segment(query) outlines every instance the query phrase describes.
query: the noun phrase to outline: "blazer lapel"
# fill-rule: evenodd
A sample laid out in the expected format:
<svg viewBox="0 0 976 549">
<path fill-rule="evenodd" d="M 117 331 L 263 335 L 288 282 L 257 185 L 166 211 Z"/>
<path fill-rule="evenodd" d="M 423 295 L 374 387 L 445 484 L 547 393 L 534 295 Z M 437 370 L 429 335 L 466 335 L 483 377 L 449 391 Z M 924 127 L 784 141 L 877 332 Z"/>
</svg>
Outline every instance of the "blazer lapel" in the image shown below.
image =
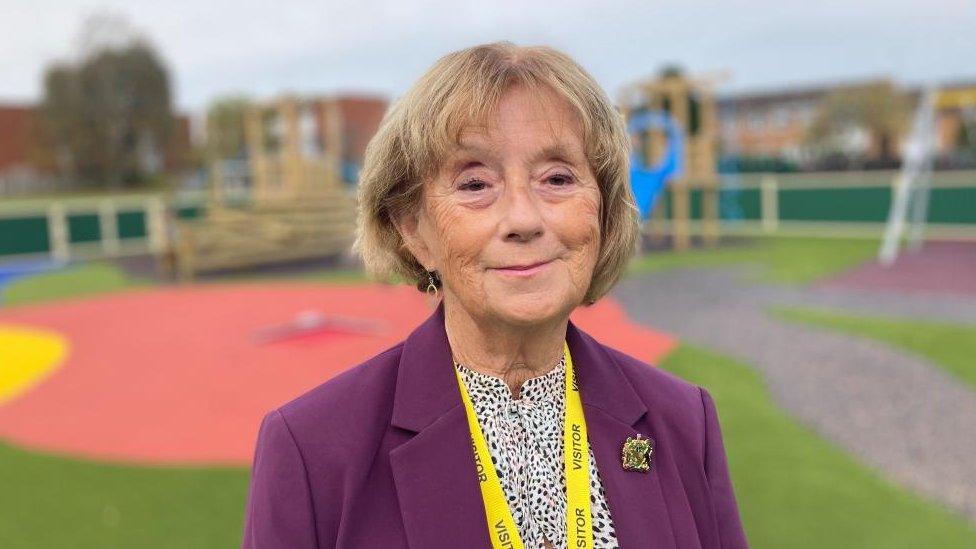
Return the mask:
<svg viewBox="0 0 976 549">
<path fill-rule="evenodd" d="M 599 344 L 570 321 L 567 331 L 567 340 L 579 382 L 588 434 L 620 547 L 625 548 L 676 548 L 676 541 L 656 462 L 647 473 L 623 470 L 621 454 L 623 442 L 638 433 L 659 440 L 655 433 L 636 430 L 635 426 L 648 411 L 631 384 L 612 357 L 599 348 Z"/>
<path fill-rule="evenodd" d="M 433 314 L 406 339 L 401 356 L 391 423 L 397 427 L 417 433 L 409 440 L 390 451 L 390 460 L 404 527 L 410 547 L 427 548 L 490 547 L 485 511 L 474 467 L 474 452 L 459 388 L 452 367 L 453 363 L 444 325 L 444 313 L 442 302 Z"/>
<path fill-rule="evenodd" d="M 463 407 L 459 407 L 448 413 L 405 443 L 391 451 L 390 458 L 400 509 L 409 546 L 427 548 L 490 547 L 485 511 L 475 473 L 471 440 Z"/>
</svg>

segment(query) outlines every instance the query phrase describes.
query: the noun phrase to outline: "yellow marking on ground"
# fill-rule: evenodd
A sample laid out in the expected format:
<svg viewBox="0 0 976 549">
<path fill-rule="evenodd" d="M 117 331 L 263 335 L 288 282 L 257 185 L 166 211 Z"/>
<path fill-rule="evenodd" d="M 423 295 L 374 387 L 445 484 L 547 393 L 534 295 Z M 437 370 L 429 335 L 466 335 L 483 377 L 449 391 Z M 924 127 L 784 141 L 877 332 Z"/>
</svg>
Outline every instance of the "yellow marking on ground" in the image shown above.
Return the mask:
<svg viewBox="0 0 976 549">
<path fill-rule="evenodd" d="M 30 328 L 7 325 L 0 325 L 0 405 L 25 392 L 51 374 L 60 366 L 67 355 L 68 343 L 66 339 L 54 332 Z"/>
</svg>

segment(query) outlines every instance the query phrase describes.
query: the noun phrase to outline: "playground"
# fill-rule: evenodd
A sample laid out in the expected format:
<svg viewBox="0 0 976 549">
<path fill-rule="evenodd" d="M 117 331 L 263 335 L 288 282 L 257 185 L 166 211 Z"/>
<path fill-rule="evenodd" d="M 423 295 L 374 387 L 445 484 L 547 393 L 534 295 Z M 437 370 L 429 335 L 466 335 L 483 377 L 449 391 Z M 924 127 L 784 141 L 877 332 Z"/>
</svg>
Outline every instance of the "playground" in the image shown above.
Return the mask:
<svg viewBox="0 0 976 549">
<path fill-rule="evenodd" d="M 607 297 L 572 314 L 577 326 L 610 346 L 707 388 L 716 401 L 743 521 L 753 547 L 976 547 L 976 286 L 976 172 L 931 175 L 923 154 L 896 173 L 850 175 L 748 176 L 723 172 L 716 150 L 713 82 L 667 77 L 635 82 L 621 97 L 635 145 L 630 181 L 647 231 L 627 275 Z M 343 253 L 351 240 L 353 199 L 338 173 L 335 104 L 289 97 L 258 106 L 247 113 L 248 161 L 213 158 L 207 196 L 193 204 L 147 196 L 10 204 L 0 208 L 0 229 L 17 229 L 19 259 L 0 262 L 0 547 L 238 547 L 250 464 L 259 422 L 264 413 L 404 339 L 434 306 L 412 286 L 370 282 Z"/>
</svg>

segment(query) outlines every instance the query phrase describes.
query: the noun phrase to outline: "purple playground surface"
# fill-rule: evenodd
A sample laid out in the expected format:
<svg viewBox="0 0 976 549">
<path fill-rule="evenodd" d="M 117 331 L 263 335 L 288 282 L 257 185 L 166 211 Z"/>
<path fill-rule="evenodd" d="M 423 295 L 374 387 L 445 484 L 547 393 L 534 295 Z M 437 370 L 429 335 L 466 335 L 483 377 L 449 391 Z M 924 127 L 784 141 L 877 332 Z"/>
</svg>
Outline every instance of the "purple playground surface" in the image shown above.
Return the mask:
<svg viewBox="0 0 976 549">
<path fill-rule="evenodd" d="M 942 241 L 926 241 L 918 252 L 904 250 L 900 253 L 895 263 L 888 267 L 883 266 L 875 260 L 836 276 L 817 282 L 813 286 L 828 287 L 849 287 L 867 289 L 884 289 L 976 295 L 976 242 Z"/>
</svg>

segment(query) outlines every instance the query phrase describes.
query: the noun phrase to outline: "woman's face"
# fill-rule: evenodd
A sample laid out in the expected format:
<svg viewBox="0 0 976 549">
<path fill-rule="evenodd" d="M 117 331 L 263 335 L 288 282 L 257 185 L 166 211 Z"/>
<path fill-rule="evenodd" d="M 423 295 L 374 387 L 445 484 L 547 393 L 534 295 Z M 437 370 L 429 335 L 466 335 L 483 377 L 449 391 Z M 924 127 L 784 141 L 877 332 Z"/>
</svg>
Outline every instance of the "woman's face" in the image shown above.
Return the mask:
<svg viewBox="0 0 976 549">
<path fill-rule="evenodd" d="M 440 272 L 446 301 L 461 305 L 471 316 L 523 326 L 567 315 L 581 303 L 588 289 L 600 246 L 599 217 L 601 194 L 584 152 L 581 128 L 569 104 L 548 90 L 540 96 L 521 87 L 512 87 L 503 95 L 488 128 L 468 128 L 462 132 L 459 145 L 442 165 L 438 174 L 424 183 L 424 198 L 415 218 L 402 227 L 410 250 L 426 268 Z"/>
</svg>

